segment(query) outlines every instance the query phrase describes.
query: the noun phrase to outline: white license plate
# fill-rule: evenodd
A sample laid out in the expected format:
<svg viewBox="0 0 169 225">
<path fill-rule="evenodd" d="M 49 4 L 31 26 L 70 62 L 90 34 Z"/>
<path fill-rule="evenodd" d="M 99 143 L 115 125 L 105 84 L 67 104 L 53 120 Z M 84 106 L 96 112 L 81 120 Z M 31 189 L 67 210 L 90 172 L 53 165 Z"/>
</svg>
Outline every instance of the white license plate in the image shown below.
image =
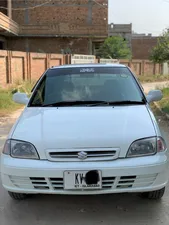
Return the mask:
<svg viewBox="0 0 169 225">
<path fill-rule="evenodd" d="M 64 174 L 64 189 L 68 190 L 81 189 L 101 189 L 102 187 L 102 180 L 101 171 L 97 171 L 98 173 L 98 180 L 95 184 L 95 181 L 94 184 L 87 184 L 88 182 L 86 184 L 86 174 L 91 171 L 65 171 Z M 92 179 L 91 177 L 90 180 Z M 90 181 L 89 183 L 91 183 Z"/>
</svg>

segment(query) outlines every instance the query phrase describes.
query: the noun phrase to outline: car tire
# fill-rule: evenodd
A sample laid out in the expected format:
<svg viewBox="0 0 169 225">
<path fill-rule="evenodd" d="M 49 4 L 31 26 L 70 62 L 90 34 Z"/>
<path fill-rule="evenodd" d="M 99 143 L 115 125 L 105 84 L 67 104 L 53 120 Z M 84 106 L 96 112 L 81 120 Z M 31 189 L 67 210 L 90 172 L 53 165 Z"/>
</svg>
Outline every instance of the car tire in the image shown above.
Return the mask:
<svg viewBox="0 0 169 225">
<path fill-rule="evenodd" d="M 141 197 L 144 198 L 149 199 L 158 200 L 162 198 L 165 192 L 165 187 L 159 190 L 149 192 L 141 193 Z"/>
<path fill-rule="evenodd" d="M 12 199 L 17 200 L 23 200 L 29 197 L 28 196 L 27 194 L 20 193 L 8 192 L 8 193 Z"/>
</svg>

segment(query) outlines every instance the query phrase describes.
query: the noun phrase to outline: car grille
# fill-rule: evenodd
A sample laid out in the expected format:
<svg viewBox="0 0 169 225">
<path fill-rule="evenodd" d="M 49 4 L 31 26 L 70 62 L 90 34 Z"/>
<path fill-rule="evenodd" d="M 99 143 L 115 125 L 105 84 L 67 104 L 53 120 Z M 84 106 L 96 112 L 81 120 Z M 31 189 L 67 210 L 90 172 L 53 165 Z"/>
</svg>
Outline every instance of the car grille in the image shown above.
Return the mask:
<svg viewBox="0 0 169 225">
<path fill-rule="evenodd" d="M 102 177 L 102 188 L 105 189 L 111 189 L 115 181 L 115 177 Z"/>
<path fill-rule="evenodd" d="M 61 162 L 67 161 L 71 162 L 84 161 L 101 161 L 117 159 L 119 155 L 119 149 L 115 149 L 110 148 L 106 149 L 80 149 L 64 150 L 66 149 L 58 150 L 47 150 L 47 159 L 50 161 L 63 161 Z"/>
<path fill-rule="evenodd" d="M 131 176 L 111 177 L 102 177 L 102 190 L 115 189 L 126 189 L 140 187 L 146 187 L 152 185 L 155 180 L 157 176 L 157 174 L 151 174 L 151 175 Z M 27 177 L 9 176 L 10 179 L 13 184 L 14 185 L 19 188 L 30 189 L 49 190 L 63 190 L 64 188 L 64 183 L 63 178 L 59 177 L 60 178 L 54 178 L 34 177 Z"/>
<path fill-rule="evenodd" d="M 45 189 L 49 189 L 49 186 L 47 180 L 45 178 L 31 177 L 30 178 L 31 182 L 34 188 L 36 189 L 40 189 L 44 190 Z"/>
<path fill-rule="evenodd" d="M 136 176 L 124 176 L 120 177 L 120 178 L 118 182 L 117 187 L 119 189 L 127 188 L 131 188 L 136 180 Z"/>
<path fill-rule="evenodd" d="M 64 187 L 64 185 L 63 178 L 49 178 L 52 188 L 55 190 L 63 189 Z"/>
</svg>

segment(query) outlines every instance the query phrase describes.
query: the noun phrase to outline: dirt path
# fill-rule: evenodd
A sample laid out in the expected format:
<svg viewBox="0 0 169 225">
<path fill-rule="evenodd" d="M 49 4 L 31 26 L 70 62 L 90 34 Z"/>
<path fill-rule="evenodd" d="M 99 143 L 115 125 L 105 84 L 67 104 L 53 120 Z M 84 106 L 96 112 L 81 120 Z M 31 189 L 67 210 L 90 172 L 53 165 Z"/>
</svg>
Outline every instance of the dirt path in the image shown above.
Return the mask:
<svg viewBox="0 0 169 225">
<path fill-rule="evenodd" d="M 165 87 L 169 86 L 169 81 L 165 81 L 163 82 L 158 82 L 150 83 L 146 83 L 142 84 L 143 88 L 144 88 L 144 92 L 147 93 L 151 90 Z"/>
<path fill-rule="evenodd" d="M 18 110 L 13 113 L 8 115 L 4 117 L 0 117 L 0 125 L 11 123 L 13 124 L 15 120 L 19 117 L 23 110 L 23 108 L 22 108 Z"/>
</svg>

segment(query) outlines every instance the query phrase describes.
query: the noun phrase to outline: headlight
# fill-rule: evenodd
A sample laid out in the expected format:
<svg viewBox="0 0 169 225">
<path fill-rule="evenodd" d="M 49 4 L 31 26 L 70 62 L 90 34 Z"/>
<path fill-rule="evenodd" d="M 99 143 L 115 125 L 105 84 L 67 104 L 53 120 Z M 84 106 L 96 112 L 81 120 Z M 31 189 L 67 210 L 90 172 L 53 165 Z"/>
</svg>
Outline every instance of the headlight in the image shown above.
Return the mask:
<svg viewBox="0 0 169 225">
<path fill-rule="evenodd" d="M 4 147 L 3 152 L 4 154 L 11 155 L 11 157 L 17 158 L 30 159 L 39 159 L 39 157 L 37 151 L 34 146 L 30 143 L 21 141 L 13 140 L 7 140 Z"/>
<path fill-rule="evenodd" d="M 166 145 L 164 140 L 160 137 L 152 137 L 154 138 L 149 138 L 138 140 L 131 144 L 131 145 L 128 151 L 127 156 L 128 157 L 137 157 L 153 155 L 157 153 L 158 152 L 165 151 L 166 149 Z"/>
</svg>

